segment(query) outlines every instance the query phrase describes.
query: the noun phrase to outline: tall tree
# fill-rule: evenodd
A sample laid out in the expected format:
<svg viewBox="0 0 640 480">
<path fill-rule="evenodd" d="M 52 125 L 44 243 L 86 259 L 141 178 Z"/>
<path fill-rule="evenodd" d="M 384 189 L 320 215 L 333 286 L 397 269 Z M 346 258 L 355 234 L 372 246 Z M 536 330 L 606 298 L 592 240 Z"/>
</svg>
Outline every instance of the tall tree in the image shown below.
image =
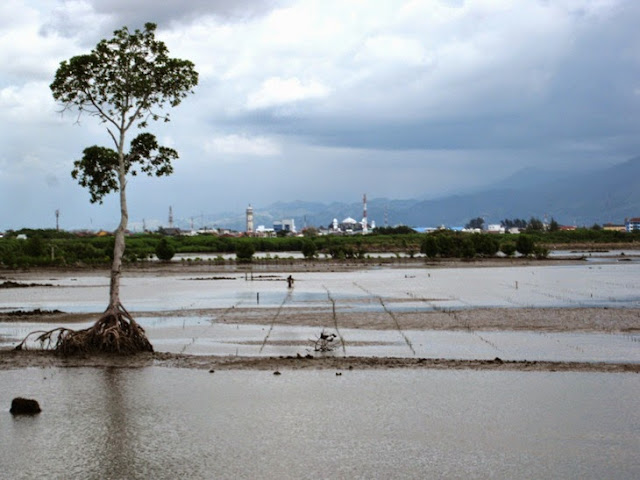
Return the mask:
<svg viewBox="0 0 640 480">
<path fill-rule="evenodd" d="M 178 106 L 185 97 L 192 93 L 199 79 L 192 62 L 170 57 L 166 45 L 155 38 L 156 24 L 147 23 L 142 31 L 137 29 L 132 33 L 125 27 L 115 31 L 112 39 L 101 40 L 90 53 L 74 57 L 60 64 L 50 88 L 54 97 L 65 109 L 96 117 L 104 124 L 115 149 L 95 146 L 85 149 L 82 159 L 75 162 L 72 176 L 90 190 L 91 202 L 102 202 L 104 195 L 118 191 L 120 203 L 120 221 L 115 233 L 113 261 L 111 269 L 109 303 L 104 315 L 89 331 L 89 338 L 71 334 L 61 335 L 57 347 L 70 354 L 78 350 L 135 351 L 152 349 L 140 328 L 122 306 L 119 296 L 123 254 L 125 249 L 125 232 L 128 223 L 127 190 L 127 175 L 136 175 L 139 171 L 151 176 L 160 176 L 172 173 L 171 161 L 179 157 L 176 151 L 159 145 L 154 135 L 147 132 L 140 133 L 131 141 L 129 151 L 125 151 L 127 134 L 133 129 L 144 129 L 150 120 L 169 122 L 169 114 L 162 109 Z"/>
</svg>

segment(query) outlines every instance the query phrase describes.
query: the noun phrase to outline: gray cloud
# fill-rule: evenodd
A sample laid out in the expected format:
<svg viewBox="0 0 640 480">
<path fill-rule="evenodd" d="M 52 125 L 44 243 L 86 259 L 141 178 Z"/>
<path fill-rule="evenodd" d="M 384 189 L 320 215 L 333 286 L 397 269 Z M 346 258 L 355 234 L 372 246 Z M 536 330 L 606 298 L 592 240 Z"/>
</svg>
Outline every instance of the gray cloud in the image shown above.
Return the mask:
<svg viewBox="0 0 640 480">
<path fill-rule="evenodd" d="M 174 177 L 157 181 L 136 179 L 131 190 L 132 219 L 164 217 L 169 202 L 187 216 L 296 198 L 321 201 L 346 200 L 366 189 L 371 196 L 405 197 L 449 193 L 493 182 L 529 165 L 578 170 L 625 160 L 640 153 L 637 123 L 640 113 L 640 35 L 635 24 L 640 15 L 640 2 L 576 0 L 572 2 L 521 1 L 471 2 L 398 2 L 362 3 L 289 1 L 283 2 L 222 1 L 155 1 L 94 0 L 82 2 L 34 2 L 35 7 L 19 12 L 0 38 L 0 58 L 6 67 L 0 74 L 0 173 L 0 193 L 27 197 L 19 213 L 0 207 L 0 231 L 4 217 L 17 224 L 29 218 L 47 220 L 38 205 L 53 204 L 82 223 L 112 218 L 113 208 L 88 206 L 88 194 L 67 178 L 72 162 L 87 144 L 110 144 L 103 127 L 87 117 L 77 126 L 72 115 L 58 118 L 47 86 L 59 61 L 92 48 L 96 42 L 124 24 L 134 28 L 153 20 L 172 54 L 195 61 L 202 78 L 195 94 L 172 113 L 172 123 L 151 125 L 151 130 L 181 152 Z M 36 167 L 47 178 L 58 178 L 61 187 L 30 192 L 29 175 Z"/>
</svg>

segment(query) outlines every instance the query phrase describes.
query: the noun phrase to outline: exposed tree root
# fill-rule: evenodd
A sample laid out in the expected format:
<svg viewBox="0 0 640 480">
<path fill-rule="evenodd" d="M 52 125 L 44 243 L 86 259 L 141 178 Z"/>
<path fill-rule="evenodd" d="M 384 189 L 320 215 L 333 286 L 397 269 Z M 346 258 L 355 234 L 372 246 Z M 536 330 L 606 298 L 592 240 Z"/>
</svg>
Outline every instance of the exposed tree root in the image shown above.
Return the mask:
<svg viewBox="0 0 640 480">
<path fill-rule="evenodd" d="M 108 308 L 99 320 L 92 326 L 86 329 L 76 331 L 65 327 L 60 327 L 47 331 L 40 331 L 32 332 L 14 349 L 18 350 L 27 349 L 27 341 L 37 335 L 34 341 L 40 343 L 40 348 L 54 350 L 63 355 L 77 355 L 103 353 L 120 354 L 133 354 L 141 352 L 153 352 L 153 348 L 146 336 L 143 328 L 139 326 L 122 305 L 118 304 L 117 306 Z"/>
</svg>

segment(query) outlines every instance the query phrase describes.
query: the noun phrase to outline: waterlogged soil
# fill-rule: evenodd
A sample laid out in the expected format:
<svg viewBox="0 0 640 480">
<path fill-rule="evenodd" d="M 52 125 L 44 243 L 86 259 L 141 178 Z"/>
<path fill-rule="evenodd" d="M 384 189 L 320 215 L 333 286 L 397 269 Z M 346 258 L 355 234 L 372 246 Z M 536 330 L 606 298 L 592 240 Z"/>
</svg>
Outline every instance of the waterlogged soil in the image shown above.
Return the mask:
<svg viewBox="0 0 640 480">
<path fill-rule="evenodd" d="M 477 308 L 462 310 L 423 312 L 394 312 L 394 316 L 403 330 L 497 330 L 518 331 L 640 333 L 640 308 Z M 275 315 L 274 309 L 264 308 L 226 308 L 222 309 L 206 309 L 136 312 L 136 318 L 155 317 L 192 317 L 215 318 L 220 322 L 231 324 L 248 324 L 267 325 L 272 323 Z M 44 311 L 38 309 L 30 311 L 13 311 L 0 313 L 0 322 L 67 323 L 80 323 L 98 319 L 95 313 L 67 313 L 56 310 Z M 351 312 L 347 314 L 338 314 L 340 328 L 372 330 L 394 330 L 398 328 L 396 324 L 390 321 L 387 312 Z M 277 316 L 277 325 L 297 326 L 302 325 L 321 328 L 333 324 L 332 313 L 327 310 L 297 308 L 293 311 L 281 310 Z"/>
<path fill-rule="evenodd" d="M 571 371 L 617 373 L 640 373 L 640 364 L 625 363 L 525 361 L 505 361 L 497 357 L 492 360 L 468 360 L 415 358 L 337 357 L 330 354 L 280 357 L 251 357 L 188 355 L 165 353 L 147 353 L 130 356 L 108 355 L 93 355 L 66 357 L 47 351 L 28 351 L 0 350 L 0 370 L 6 370 L 26 368 L 80 367 L 103 368 L 140 368 L 153 366 L 207 370 L 213 375 L 216 371 L 231 370 L 270 370 L 276 375 L 284 374 L 288 371 L 301 370 L 336 370 L 336 375 L 340 375 L 343 370 L 398 369 L 444 369 L 467 370 L 524 371 L 547 371 L 556 372 Z"/>
<path fill-rule="evenodd" d="M 342 329 L 383 330 L 436 330 L 562 332 L 581 332 L 637 334 L 640 330 L 640 308 L 580 307 L 549 307 L 519 306 L 515 308 L 477 307 L 454 309 L 435 308 L 431 311 L 423 311 L 394 309 L 391 314 L 385 305 L 417 301 L 414 297 L 386 296 L 383 303 L 381 297 L 362 288 L 360 303 L 368 301 L 377 308 L 354 311 L 332 310 L 329 301 L 322 306 L 285 308 L 281 305 L 214 308 L 142 309 L 135 312 L 135 317 L 199 317 L 214 322 L 235 325 L 272 325 L 305 326 L 321 329 L 338 325 Z M 183 368 L 206 369 L 212 371 L 230 369 L 290 370 L 303 369 L 372 369 L 409 368 L 499 370 L 640 372 L 640 363 L 619 363 L 531 361 L 479 360 L 371 357 L 348 357 L 326 354 L 280 357 L 255 357 L 188 355 L 164 352 L 130 357 L 113 356 L 61 357 L 49 352 L 0 350 L 0 369 L 68 366 L 138 368 L 152 365 Z M 165 268 L 133 269 L 127 275 L 138 277 L 186 274 L 189 280 L 218 281 L 239 280 L 238 275 L 246 275 L 242 267 L 216 269 L 199 265 L 172 265 Z M 72 313 L 43 309 L 22 310 L 16 309 L 0 313 L 0 322 L 23 322 L 54 325 L 94 321 L 99 315 L 95 313 Z M 300 262 L 289 266 L 252 266 L 254 278 L 274 281 L 291 272 L 334 272 L 351 279 L 350 273 L 362 269 L 362 265 L 327 263 Z M 427 264 L 427 268 L 468 267 L 520 267 L 548 265 L 579 265 L 571 261 L 550 261 L 538 262 L 527 259 L 514 260 L 506 259 L 481 262 L 439 262 Z M 28 284 L 34 280 L 48 281 L 52 271 L 15 274 L 20 283 Z M 417 275 L 426 265 L 422 262 L 404 262 L 391 268 L 415 269 Z M 441 300 L 436 291 L 434 298 L 418 298 L 422 303 L 437 305 Z M 73 271 L 78 277 L 95 275 L 95 272 Z M 411 282 L 414 275 L 410 269 L 401 279 Z M 510 292 L 521 292 L 517 287 L 517 281 Z M 628 288 L 622 282 L 614 288 Z M 539 290 L 541 284 L 532 285 Z M 573 289 L 565 295 L 574 294 Z"/>
</svg>

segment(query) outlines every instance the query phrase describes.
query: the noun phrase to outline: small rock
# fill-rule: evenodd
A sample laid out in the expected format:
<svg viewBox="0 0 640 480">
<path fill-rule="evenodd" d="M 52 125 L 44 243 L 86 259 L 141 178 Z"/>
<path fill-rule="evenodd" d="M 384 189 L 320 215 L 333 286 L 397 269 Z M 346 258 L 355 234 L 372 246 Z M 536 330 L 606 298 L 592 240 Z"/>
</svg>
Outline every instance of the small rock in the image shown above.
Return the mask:
<svg viewBox="0 0 640 480">
<path fill-rule="evenodd" d="M 336 374 L 336 376 L 340 376 L 343 374 L 340 372 L 336 372 L 335 376 Z"/>
<path fill-rule="evenodd" d="M 273 374 L 274 375 L 280 375 L 282 374 L 278 371 L 274 371 Z"/>
<path fill-rule="evenodd" d="M 33 399 L 28 399 L 20 397 L 15 397 L 12 401 L 10 412 L 14 415 L 31 415 L 36 414 L 42 412 L 38 402 Z"/>
<path fill-rule="evenodd" d="M 214 369 L 210 369 L 209 372 L 210 373 L 215 373 L 215 370 Z"/>
<path fill-rule="evenodd" d="M 494 363 L 504 364 L 503 360 L 498 357 L 497 357 L 494 359 Z"/>
</svg>

